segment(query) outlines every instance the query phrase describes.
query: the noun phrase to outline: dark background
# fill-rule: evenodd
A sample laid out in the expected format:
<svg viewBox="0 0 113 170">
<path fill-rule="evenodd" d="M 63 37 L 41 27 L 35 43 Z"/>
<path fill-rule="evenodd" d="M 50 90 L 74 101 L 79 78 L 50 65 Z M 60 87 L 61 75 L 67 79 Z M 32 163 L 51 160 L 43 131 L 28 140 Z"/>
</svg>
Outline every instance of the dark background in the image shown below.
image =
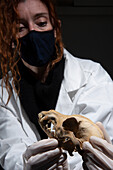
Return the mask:
<svg viewBox="0 0 113 170">
<path fill-rule="evenodd" d="M 99 62 L 107 71 L 111 76 L 113 80 L 113 66 L 112 62 L 113 54 L 113 0 L 56 0 L 58 17 L 59 17 L 61 21 L 62 31 L 63 41 L 66 49 L 70 51 L 72 54 L 81 58 L 91 59 L 91 60 Z"/>
<path fill-rule="evenodd" d="M 66 49 L 67 49 L 73 54 L 81 58 L 84 58 L 91 59 L 100 63 L 107 71 L 111 76 L 113 80 L 113 66 L 112 62 L 113 54 L 113 0 L 53 0 L 56 1 L 58 15 L 61 20 L 63 41 Z"/>
</svg>

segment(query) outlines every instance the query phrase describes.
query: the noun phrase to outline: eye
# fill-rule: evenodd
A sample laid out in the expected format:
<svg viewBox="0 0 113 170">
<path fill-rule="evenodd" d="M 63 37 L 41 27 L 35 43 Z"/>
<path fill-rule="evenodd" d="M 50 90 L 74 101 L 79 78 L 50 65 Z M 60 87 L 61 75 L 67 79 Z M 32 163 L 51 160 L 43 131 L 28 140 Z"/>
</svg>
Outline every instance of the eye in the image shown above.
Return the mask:
<svg viewBox="0 0 113 170">
<path fill-rule="evenodd" d="M 39 22 L 37 25 L 41 27 L 45 27 L 47 25 L 47 21 L 43 21 L 45 22 Z"/>
<path fill-rule="evenodd" d="M 21 27 L 19 27 L 19 32 L 21 32 L 25 30 L 25 26 Z"/>
<path fill-rule="evenodd" d="M 23 23 L 20 23 L 19 26 L 19 32 L 21 32 L 25 31 L 25 30 L 27 27 L 27 25 Z"/>
</svg>

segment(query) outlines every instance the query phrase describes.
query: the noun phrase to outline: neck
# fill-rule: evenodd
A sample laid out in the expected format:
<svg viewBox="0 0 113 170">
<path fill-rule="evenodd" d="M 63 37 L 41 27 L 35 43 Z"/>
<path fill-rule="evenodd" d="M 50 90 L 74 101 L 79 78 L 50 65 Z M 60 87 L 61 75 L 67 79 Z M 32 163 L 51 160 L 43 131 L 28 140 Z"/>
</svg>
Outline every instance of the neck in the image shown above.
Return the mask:
<svg viewBox="0 0 113 170">
<path fill-rule="evenodd" d="M 41 81 L 42 81 L 47 67 L 47 65 L 46 65 L 42 67 L 38 67 L 29 65 L 29 64 L 22 59 L 23 64 L 27 67 L 33 77 L 35 77 L 35 79 L 37 79 Z"/>
</svg>

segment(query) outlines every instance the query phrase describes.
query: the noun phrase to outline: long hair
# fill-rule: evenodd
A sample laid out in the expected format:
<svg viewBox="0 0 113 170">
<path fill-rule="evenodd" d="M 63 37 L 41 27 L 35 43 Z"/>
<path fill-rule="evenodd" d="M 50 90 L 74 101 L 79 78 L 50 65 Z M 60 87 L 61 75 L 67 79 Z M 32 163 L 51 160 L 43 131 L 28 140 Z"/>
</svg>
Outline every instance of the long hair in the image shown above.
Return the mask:
<svg viewBox="0 0 113 170">
<path fill-rule="evenodd" d="M 18 14 L 17 7 L 19 2 L 25 1 L 27 0 L 0 0 L 0 62 L 1 66 L 2 82 L 2 90 L 4 82 L 9 95 L 8 99 L 7 103 L 8 102 L 12 94 L 12 90 L 10 85 L 9 83 L 10 75 L 13 77 L 12 84 L 13 88 L 17 94 L 18 96 L 19 92 L 19 82 L 21 77 L 17 64 L 19 60 L 20 57 L 18 57 L 17 53 L 19 53 L 20 49 L 20 45 L 16 35 L 17 35 L 18 31 L 17 25 L 18 23 Z M 61 60 L 63 55 L 63 45 L 61 35 L 61 30 L 59 21 L 57 17 L 53 2 L 51 1 L 53 0 L 39 0 L 47 6 L 49 13 L 50 20 L 52 25 L 56 32 L 55 46 L 56 48 L 56 58 L 53 59 L 48 65 L 43 78 L 43 82 L 45 81 L 47 76 L 49 72 L 55 64 Z M 14 49 L 13 46 L 12 48 L 14 40 L 16 42 L 16 46 Z M 9 70 L 12 73 L 10 74 L 9 74 Z M 15 87 L 15 83 L 16 85 L 18 88 Z"/>
</svg>

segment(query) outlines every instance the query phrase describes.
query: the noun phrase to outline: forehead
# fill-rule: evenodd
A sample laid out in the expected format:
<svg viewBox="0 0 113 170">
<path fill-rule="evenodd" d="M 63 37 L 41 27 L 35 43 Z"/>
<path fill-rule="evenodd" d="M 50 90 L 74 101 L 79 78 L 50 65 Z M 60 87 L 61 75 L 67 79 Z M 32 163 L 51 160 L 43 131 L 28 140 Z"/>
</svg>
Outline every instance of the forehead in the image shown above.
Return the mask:
<svg viewBox="0 0 113 170">
<path fill-rule="evenodd" d="M 48 9 L 46 5 L 39 0 L 25 0 L 27 1 L 22 1 L 18 4 L 17 9 L 20 17 L 26 15 L 24 14 L 28 13 L 32 15 L 36 13 L 48 13 Z"/>
</svg>

